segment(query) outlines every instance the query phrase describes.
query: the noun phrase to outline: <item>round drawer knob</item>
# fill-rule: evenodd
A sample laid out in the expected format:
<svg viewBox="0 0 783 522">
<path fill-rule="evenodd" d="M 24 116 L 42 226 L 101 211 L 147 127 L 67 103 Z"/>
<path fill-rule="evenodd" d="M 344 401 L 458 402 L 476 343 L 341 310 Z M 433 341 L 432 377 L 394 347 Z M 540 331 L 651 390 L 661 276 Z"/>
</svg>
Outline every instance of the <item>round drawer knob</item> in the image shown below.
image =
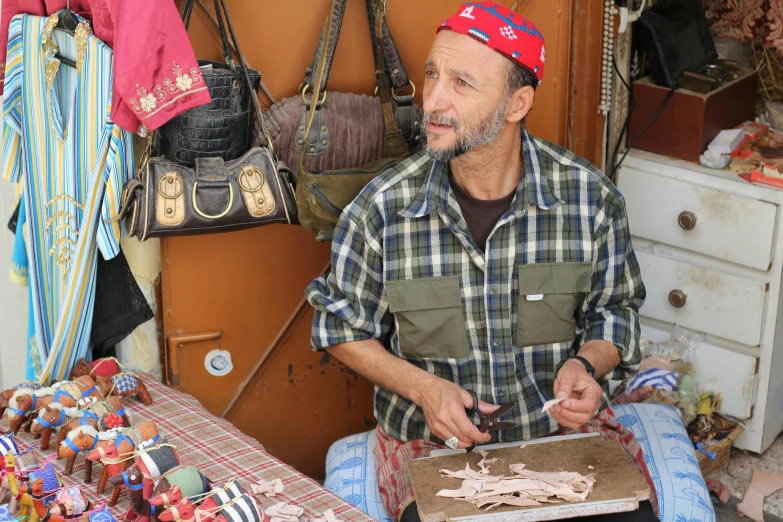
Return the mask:
<svg viewBox="0 0 783 522">
<path fill-rule="evenodd" d="M 687 295 L 684 291 L 680 290 L 674 290 L 670 292 L 668 299 L 671 305 L 676 308 L 682 308 L 686 303 L 687 299 Z"/>
<path fill-rule="evenodd" d="M 685 230 L 691 230 L 695 228 L 697 220 L 697 215 L 689 211 L 685 211 L 680 213 L 678 219 L 678 223 L 681 228 Z"/>
</svg>

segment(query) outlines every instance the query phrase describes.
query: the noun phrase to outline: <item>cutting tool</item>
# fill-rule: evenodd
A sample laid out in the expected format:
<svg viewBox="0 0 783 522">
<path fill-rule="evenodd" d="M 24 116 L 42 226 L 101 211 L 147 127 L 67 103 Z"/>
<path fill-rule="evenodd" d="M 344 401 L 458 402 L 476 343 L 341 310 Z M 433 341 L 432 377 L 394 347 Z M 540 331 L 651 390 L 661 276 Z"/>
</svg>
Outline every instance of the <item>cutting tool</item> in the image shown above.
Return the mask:
<svg viewBox="0 0 783 522">
<path fill-rule="evenodd" d="M 473 407 L 465 410 L 469 416 L 475 414 L 479 416 L 479 424 L 477 427 L 482 434 L 488 431 L 498 431 L 511 429 L 517 426 L 516 422 L 502 421 L 497 420 L 516 406 L 516 402 L 507 403 L 502 405 L 492 413 L 488 414 L 484 414 L 479 407 L 479 400 L 475 391 L 471 390 L 466 390 L 471 394 L 473 401 Z M 474 442 L 473 445 L 466 449 L 469 454 L 478 444 Z"/>
</svg>

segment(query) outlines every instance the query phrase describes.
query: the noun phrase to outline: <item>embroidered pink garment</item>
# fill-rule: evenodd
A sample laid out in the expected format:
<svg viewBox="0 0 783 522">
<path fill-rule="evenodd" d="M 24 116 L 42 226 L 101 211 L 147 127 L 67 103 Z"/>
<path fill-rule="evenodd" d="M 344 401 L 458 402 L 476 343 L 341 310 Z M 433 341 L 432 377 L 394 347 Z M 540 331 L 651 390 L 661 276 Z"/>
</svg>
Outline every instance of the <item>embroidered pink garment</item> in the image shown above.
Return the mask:
<svg viewBox="0 0 783 522">
<path fill-rule="evenodd" d="M 747 41 L 755 39 L 763 40 L 767 46 L 775 47 L 779 53 L 783 54 L 783 0 L 702 0 L 713 35 Z"/>
<path fill-rule="evenodd" d="M 114 84 L 112 118 L 118 126 L 131 132 L 138 132 L 141 124 L 153 131 L 183 111 L 211 102 L 210 98 L 185 29 L 173 0 L 71 0 L 71 9 L 92 22 L 94 34 L 114 49 Z M 5 63 L 9 22 L 14 15 L 22 13 L 46 16 L 66 7 L 66 0 L 0 0 L 2 5 L 0 20 L 0 65 Z"/>
</svg>

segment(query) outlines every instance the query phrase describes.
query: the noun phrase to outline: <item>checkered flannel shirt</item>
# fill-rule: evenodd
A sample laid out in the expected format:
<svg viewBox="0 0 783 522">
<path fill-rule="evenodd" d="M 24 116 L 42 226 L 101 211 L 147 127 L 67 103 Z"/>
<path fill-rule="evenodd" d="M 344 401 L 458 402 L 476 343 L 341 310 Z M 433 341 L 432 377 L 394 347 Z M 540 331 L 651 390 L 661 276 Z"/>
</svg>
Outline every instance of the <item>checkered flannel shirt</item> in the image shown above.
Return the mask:
<svg viewBox="0 0 783 522">
<path fill-rule="evenodd" d="M 310 284 L 305 293 L 315 312 L 310 345 L 317 351 L 343 343 L 377 338 L 390 353 L 442 378 L 476 391 L 480 399 L 496 405 L 515 400 L 518 405 L 502 419 L 517 422 L 515 429 L 492 433 L 494 443 L 542 437 L 559 429 L 551 414 L 540 412 L 545 401 L 552 399 L 556 364 L 587 341 L 597 339 L 614 343 L 620 352 L 622 364 L 601 381 L 606 393 L 608 379 L 620 379 L 636 371 L 640 362 L 638 309 L 644 301 L 645 291 L 631 242 L 624 200 L 612 183 L 595 167 L 562 148 L 523 133 L 524 170 L 515 197 L 507 213 L 501 217 L 486 244 L 485 254 L 473 241 L 449 183 L 448 166 L 420 152 L 372 181 L 344 211 L 333 236 L 331 272 Z M 390 310 L 385 282 L 458 274 L 465 326 L 471 351 L 466 358 L 407 358 L 401 353 L 394 314 Z M 534 346 L 518 346 L 516 340 L 518 273 L 517 264 L 587 262 L 593 267 L 590 288 L 577 311 L 574 341 Z M 407 399 L 375 386 L 375 416 L 386 433 L 403 441 L 422 439 L 441 442 L 428 428 L 422 409 Z M 605 392 L 601 409 L 609 404 Z"/>
</svg>

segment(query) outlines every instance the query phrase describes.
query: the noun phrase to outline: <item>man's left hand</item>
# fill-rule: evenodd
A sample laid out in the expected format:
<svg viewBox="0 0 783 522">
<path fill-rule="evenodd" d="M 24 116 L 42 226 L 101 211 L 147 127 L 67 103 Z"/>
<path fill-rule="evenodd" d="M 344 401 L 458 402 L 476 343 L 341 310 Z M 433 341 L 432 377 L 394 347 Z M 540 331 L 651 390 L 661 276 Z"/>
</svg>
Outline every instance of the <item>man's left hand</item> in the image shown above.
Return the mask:
<svg viewBox="0 0 783 522">
<path fill-rule="evenodd" d="M 554 384 L 554 391 L 556 398 L 563 398 L 567 399 L 553 407 L 550 411 L 555 419 L 559 424 L 568 428 L 577 429 L 584 425 L 597 414 L 603 394 L 603 390 L 596 380 L 591 376 L 579 361 L 573 360 L 565 363 L 559 371 Z"/>
</svg>

